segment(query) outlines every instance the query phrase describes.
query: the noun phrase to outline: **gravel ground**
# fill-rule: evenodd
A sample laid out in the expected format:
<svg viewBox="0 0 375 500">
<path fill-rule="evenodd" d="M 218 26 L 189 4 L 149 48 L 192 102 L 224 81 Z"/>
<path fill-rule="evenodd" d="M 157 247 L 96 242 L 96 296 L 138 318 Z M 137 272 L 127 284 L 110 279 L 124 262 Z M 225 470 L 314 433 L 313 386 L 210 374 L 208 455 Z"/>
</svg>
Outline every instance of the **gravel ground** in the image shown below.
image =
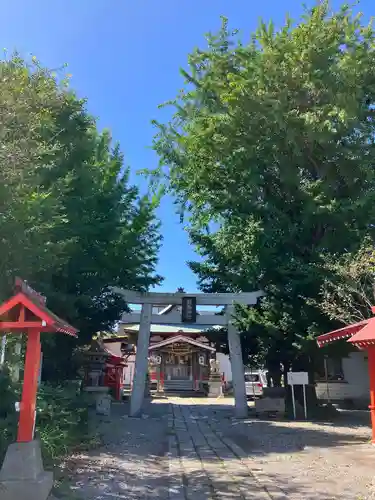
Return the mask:
<svg viewBox="0 0 375 500">
<path fill-rule="evenodd" d="M 250 419 L 243 421 L 238 421 L 232 418 L 225 407 L 218 410 L 213 406 L 196 406 L 201 409 L 201 418 L 208 417 L 212 428 L 232 441 L 245 452 L 245 460 L 250 469 L 271 480 L 281 488 L 290 500 L 302 499 L 307 500 L 366 500 L 375 499 L 375 448 L 369 443 L 371 435 L 368 412 L 345 412 L 333 423 L 324 423 L 298 422 Z"/>
<path fill-rule="evenodd" d="M 375 499 L 375 449 L 369 444 L 370 432 L 368 427 L 357 427 L 343 423 L 342 426 L 295 422 L 282 423 L 260 422 L 251 422 L 241 425 L 242 432 L 232 434 L 232 439 L 248 453 L 254 466 L 261 468 L 266 475 L 270 475 L 286 493 L 289 499 L 351 500 L 356 499 Z"/>
<path fill-rule="evenodd" d="M 276 485 L 289 500 L 375 500 L 375 448 L 369 444 L 370 434 L 368 415 L 364 412 L 343 414 L 335 423 L 319 423 L 264 420 L 250 418 L 244 421 L 234 420 L 231 399 L 219 400 L 173 398 L 167 401 L 184 414 L 190 429 L 194 427 L 193 420 L 199 419 L 199 426 L 208 433 L 207 443 L 214 448 L 218 438 L 227 442 L 240 462 L 257 481 Z M 149 406 L 146 410 L 148 418 L 142 419 L 126 418 L 126 405 L 115 406 L 111 421 L 101 426 L 104 437 L 105 445 L 102 449 L 71 458 L 65 471 L 70 477 L 69 493 L 62 497 L 67 499 L 100 500 L 122 499 L 137 500 L 156 498 L 160 500 L 170 499 L 170 480 L 168 466 L 168 442 L 172 441 L 168 427 L 168 407 L 165 400 Z M 242 498 L 227 494 L 214 499 Z M 217 459 L 217 472 L 220 478 L 222 463 Z M 185 404 L 189 406 L 188 413 L 184 409 Z M 212 497 L 201 495 L 199 499 Z M 244 476 L 244 483 L 250 479 Z"/>
<path fill-rule="evenodd" d="M 55 496 L 67 500 L 109 500 L 113 499 L 140 500 L 154 499 L 163 500 L 168 499 L 168 464 L 164 458 L 168 451 L 168 422 L 167 405 L 150 405 L 146 410 L 146 418 L 127 418 L 128 405 L 113 404 L 111 420 L 101 422 L 98 429 L 103 438 L 104 446 L 96 450 L 83 454 L 73 456 L 64 464 L 63 473 L 67 481 L 56 491 Z"/>
</svg>

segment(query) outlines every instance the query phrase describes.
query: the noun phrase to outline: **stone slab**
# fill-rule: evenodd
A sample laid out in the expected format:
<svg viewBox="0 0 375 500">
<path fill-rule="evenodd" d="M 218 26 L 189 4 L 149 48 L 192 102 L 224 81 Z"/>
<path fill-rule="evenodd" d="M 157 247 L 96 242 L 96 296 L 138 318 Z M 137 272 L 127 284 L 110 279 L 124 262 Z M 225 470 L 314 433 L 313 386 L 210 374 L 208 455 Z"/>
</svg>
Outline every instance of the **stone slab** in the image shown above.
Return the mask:
<svg viewBox="0 0 375 500">
<path fill-rule="evenodd" d="M 35 440 L 27 443 L 14 443 L 9 446 L 0 473 L 0 500 L 46 500 L 52 490 L 53 482 L 53 472 L 44 472 L 41 454 L 41 450 L 39 441 Z"/>
</svg>

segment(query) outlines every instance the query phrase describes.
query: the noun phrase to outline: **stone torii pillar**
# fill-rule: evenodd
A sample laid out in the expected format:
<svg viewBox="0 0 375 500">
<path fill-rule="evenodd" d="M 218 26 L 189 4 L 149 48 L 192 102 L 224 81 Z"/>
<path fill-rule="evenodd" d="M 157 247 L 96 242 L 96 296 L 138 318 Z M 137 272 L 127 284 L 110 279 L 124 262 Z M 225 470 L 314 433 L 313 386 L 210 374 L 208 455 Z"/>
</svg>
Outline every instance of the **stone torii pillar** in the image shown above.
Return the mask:
<svg viewBox="0 0 375 500">
<path fill-rule="evenodd" d="M 232 373 L 232 377 L 235 401 L 235 416 L 238 418 L 246 418 L 248 411 L 245 382 L 244 373 L 244 369 L 240 336 L 233 322 L 234 307 L 229 305 L 226 309 L 226 313 L 228 329 L 228 341 Z"/>
<path fill-rule="evenodd" d="M 148 353 L 150 337 L 152 310 L 152 304 L 143 304 L 141 314 L 139 332 L 137 341 L 137 345 L 135 365 L 135 370 L 133 382 L 133 387 L 131 395 L 130 408 L 130 416 L 135 417 L 140 415 L 142 408 L 144 398 L 146 378 L 148 367 Z"/>
</svg>

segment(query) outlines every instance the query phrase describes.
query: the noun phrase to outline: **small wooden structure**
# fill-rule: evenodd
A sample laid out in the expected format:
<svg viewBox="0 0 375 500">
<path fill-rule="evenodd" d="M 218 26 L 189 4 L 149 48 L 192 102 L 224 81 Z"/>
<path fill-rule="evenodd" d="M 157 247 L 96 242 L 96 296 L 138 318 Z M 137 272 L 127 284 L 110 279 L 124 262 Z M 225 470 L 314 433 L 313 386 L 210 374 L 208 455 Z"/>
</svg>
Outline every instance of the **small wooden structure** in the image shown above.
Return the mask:
<svg viewBox="0 0 375 500">
<path fill-rule="evenodd" d="M 123 374 L 126 364 L 122 358 L 115 356 L 111 356 L 107 361 L 104 380 L 104 385 L 108 387 L 114 391 L 114 396 L 117 401 L 121 401 L 122 397 L 122 393 L 124 385 L 123 380 L 124 375 Z"/>
<path fill-rule="evenodd" d="M 36 399 L 41 356 L 40 332 L 61 332 L 69 335 L 76 336 L 77 330 L 46 308 L 46 298 L 41 295 L 28 286 L 26 282 L 17 277 L 15 285 L 15 292 L 11 298 L 0 305 L 0 330 L 12 334 L 27 334 L 27 343 L 24 370 L 24 377 L 18 429 L 17 442 L 29 442 L 33 440 L 35 421 Z"/>
<path fill-rule="evenodd" d="M 317 342 L 320 348 L 333 341 L 346 338 L 348 342 L 362 350 L 367 350 L 368 356 L 368 364 L 370 384 L 370 403 L 369 407 L 371 415 L 372 429 L 372 443 L 375 444 L 375 317 L 368 319 L 331 332 L 320 336 L 317 338 Z M 372 307 L 372 312 L 375 313 L 375 307 Z"/>
<path fill-rule="evenodd" d="M 104 381 L 104 385 L 112 389 L 114 397 L 118 401 L 122 400 L 124 385 L 124 370 L 127 365 L 127 360 L 130 355 L 134 353 L 134 347 L 128 344 L 128 337 L 108 337 L 101 340 L 102 345 L 104 350 L 109 356 L 106 361 Z"/>
</svg>

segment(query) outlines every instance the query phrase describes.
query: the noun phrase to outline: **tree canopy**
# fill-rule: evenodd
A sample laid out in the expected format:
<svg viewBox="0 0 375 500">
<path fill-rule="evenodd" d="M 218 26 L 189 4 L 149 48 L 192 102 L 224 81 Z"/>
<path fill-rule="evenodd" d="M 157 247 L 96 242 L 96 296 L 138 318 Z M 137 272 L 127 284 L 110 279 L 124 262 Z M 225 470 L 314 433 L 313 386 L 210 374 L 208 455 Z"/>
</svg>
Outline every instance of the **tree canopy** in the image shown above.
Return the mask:
<svg viewBox="0 0 375 500">
<path fill-rule="evenodd" d="M 344 324 L 349 324 L 367 319 L 372 316 L 372 308 L 375 304 L 375 249 L 372 241 L 366 239 L 358 251 L 344 254 L 340 259 L 333 259 L 327 262 L 328 272 L 322 288 L 322 292 L 319 302 L 321 309 L 331 318 Z"/>
<path fill-rule="evenodd" d="M 154 215 L 155 202 L 144 196 L 140 196 L 136 187 L 129 184 L 128 173 L 119 145 L 113 144 L 109 131 L 99 132 L 94 119 L 87 111 L 85 100 L 78 98 L 68 86 L 68 81 L 41 66 L 35 58 L 28 62 L 16 56 L 0 61 L 0 132 L 1 136 L 0 159 L 0 294 L 3 299 L 9 295 L 16 275 L 26 279 L 36 289 L 46 295 L 48 306 L 80 330 L 80 342 L 85 342 L 97 331 L 112 327 L 126 307 L 122 299 L 111 292 L 110 287 L 117 286 L 144 291 L 162 280 L 155 272 L 160 239 L 158 224 Z M 46 349 L 54 349 L 54 354 L 47 356 L 53 364 L 57 349 L 61 357 L 70 355 L 72 344 L 64 338 L 53 335 L 52 344 L 46 340 Z"/>
<path fill-rule="evenodd" d="M 160 157 L 160 168 L 153 173 L 175 197 L 178 208 L 185 216 L 191 240 L 205 261 L 189 263 L 199 278 L 200 287 L 206 291 L 246 291 L 261 288 L 268 294 L 257 307 L 239 314 L 241 328 L 252 336 L 253 349 L 263 354 L 270 365 L 285 361 L 307 363 L 315 349 L 314 335 L 333 326 L 318 300 L 327 274 L 336 272 L 327 263 L 359 248 L 366 235 L 373 241 L 374 199 L 375 195 L 374 148 L 375 58 L 374 31 L 346 6 L 331 14 L 328 2 L 320 2 L 297 23 L 288 18 L 280 30 L 262 21 L 248 43 L 241 42 L 238 33 L 229 29 L 227 20 L 223 18 L 220 33 L 207 35 L 207 48 L 194 50 L 189 56 L 189 69 L 182 71 L 186 86 L 170 104 L 176 112 L 168 123 L 158 123 L 154 146 Z"/>
</svg>

